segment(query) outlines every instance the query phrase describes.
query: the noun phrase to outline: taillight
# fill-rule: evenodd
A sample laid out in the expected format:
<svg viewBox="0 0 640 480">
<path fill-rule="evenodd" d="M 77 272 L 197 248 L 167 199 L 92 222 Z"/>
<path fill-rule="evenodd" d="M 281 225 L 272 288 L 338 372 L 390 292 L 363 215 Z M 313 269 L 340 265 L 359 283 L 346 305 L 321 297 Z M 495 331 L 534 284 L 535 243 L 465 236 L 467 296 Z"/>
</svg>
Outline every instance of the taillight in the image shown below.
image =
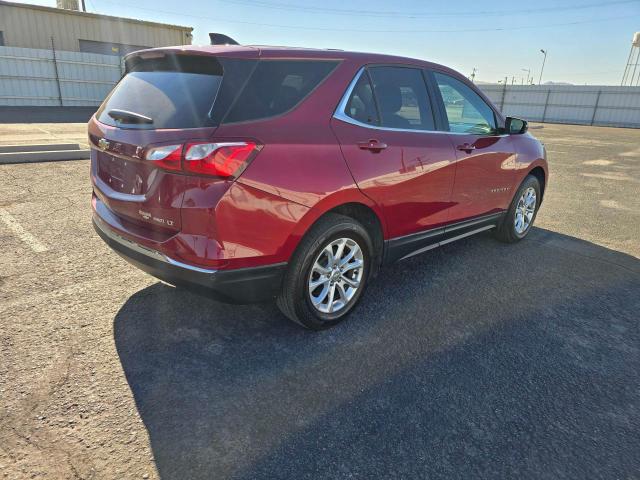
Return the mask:
<svg viewBox="0 0 640 480">
<path fill-rule="evenodd" d="M 180 171 L 181 167 L 182 152 L 183 146 L 182 144 L 178 144 L 174 145 L 170 145 L 154 147 L 148 150 L 145 155 L 146 159 L 154 162 L 159 167 L 169 170 Z"/>
<path fill-rule="evenodd" d="M 209 175 L 223 177 L 231 177 L 238 174 L 257 149 L 257 145 L 252 142 L 227 142 L 225 143 L 190 143 L 186 145 L 183 168 L 186 171 L 198 174 Z"/>
<path fill-rule="evenodd" d="M 152 147 L 146 151 L 145 159 L 154 162 L 159 168 L 175 171 L 182 171 L 195 174 L 221 177 L 226 178 L 238 176 L 257 152 L 263 147 L 251 141 L 237 142 L 204 143 L 198 142 Z"/>
</svg>

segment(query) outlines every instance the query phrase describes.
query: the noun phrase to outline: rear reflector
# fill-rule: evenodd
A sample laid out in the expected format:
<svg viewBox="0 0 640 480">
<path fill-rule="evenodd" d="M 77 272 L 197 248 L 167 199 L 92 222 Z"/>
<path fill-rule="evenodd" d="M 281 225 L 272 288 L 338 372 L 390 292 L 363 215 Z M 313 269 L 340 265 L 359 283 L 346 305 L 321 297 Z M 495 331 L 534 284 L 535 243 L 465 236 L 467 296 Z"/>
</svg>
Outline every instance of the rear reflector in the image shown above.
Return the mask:
<svg viewBox="0 0 640 480">
<path fill-rule="evenodd" d="M 145 155 L 145 159 L 152 162 L 160 168 L 173 171 L 182 171 L 188 173 L 226 178 L 238 176 L 262 146 L 250 141 L 207 143 L 202 142 L 159 146 L 148 149 Z"/>
</svg>

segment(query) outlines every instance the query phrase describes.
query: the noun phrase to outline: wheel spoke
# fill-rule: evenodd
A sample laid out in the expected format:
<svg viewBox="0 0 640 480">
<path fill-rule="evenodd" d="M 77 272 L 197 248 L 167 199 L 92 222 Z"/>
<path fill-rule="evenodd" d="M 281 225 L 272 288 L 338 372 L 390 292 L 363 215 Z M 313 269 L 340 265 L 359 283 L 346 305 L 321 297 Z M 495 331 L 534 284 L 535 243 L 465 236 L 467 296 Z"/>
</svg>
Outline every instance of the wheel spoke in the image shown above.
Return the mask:
<svg viewBox="0 0 640 480">
<path fill-rule="evenodd" d="M 350 298 L 347 294 L 345 290 L 344 286 L 342 282 L 339 282 L 334 285 L 336 286 L 338 290 L 343 303 L 346 303 Z"/>
<path fill-rule="evenodd" d="M 314 305 L 319 308 L 327 296 L 329 292 L 330 288 L 329 284 L 325 284 L 324 288 L 322 290 L 318 296 L 313 296 L 315 295 L 311 294 L 311 298 Z"/>
<path fill-rule="evenodd" d="M 329 296 L 327 304 L 328 313 L 332 313 L 333 309 L 333 305 L 335 293 L 335 285 L 330 285 L 329 288 Z"/>
<path fill-rule="evenodd" d="M 355 261 L 348 264 L 344 266 L 343 271 L 342 269 L 343 274 L 348 271 L 358 268 L 360 268 L 363 264 L 364 263 L 360 260 L 355 260 Z"/>
<path fill-rule="evenodd" d="M 522 214 L 519 212 L 518 211 L 516 215 L 515 228 L 518 233 L 521 233 L 522 229 L 522 222 L 523 224 Z"/>
<path fill-rule="evenodd" d="M 359 253 L 359 249 L 357 246 L 353 246 L 350 251 L 344 258 L 340 260 L 339 265 L 342 266 L 346 265 L 356 254 L 358 251 Z"/>
<path fill-rule="evenodd" d="M 327 257 L 327 261 L 328 261 L 327 265 L 329 269 L 331 268 L 334 263 L 334 257 L 332 245 L 331 243 L 330 245 L 328 245 L 324 248 L 323 252 Z"/>
<path fill-rule="evenodd" d="M 310 291 L 314 291 L 318 286 L 328 283 L 330 279 L 324 276 L 320 276 L 317 280 L 310 280 L 309 285 L 309 289 Z"/>
<path fill-rule="evenodd" d="M 334 258 L 334 262 L 339 264 L 342 256 L 347 242 L 346 239 L 341 239 L 338 244 L 338 248 Z"/>
<path fill-rule="evenodd" d="M 343 274 L 341 277 L 341 280 L 345 283 L 354 288 L 358 288 L 360 282 L 356 280 L 354 280 Z"/>
<path fill-rule="evenodd" d="M 323 267 L 323 266 L 316 263 L 313 267 L 312 270 L 312 274 L 313 272 L 317 273 L 322 276 L 323 275 L 328 275 L 332 272 L 330 268 Z"/>
</svg>

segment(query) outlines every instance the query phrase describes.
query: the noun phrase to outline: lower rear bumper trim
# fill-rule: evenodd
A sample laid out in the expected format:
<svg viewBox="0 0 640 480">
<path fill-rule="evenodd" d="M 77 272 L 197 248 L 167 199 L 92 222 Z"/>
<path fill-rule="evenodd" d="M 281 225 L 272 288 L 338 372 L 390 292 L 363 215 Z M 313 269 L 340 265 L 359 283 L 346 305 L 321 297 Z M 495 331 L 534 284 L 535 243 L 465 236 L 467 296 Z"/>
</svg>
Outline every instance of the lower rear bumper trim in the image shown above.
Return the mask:
<svg viewBox="0 0 640 480">
<path fill-rule="evenodd" d="M 151 275 L 167 283 L 177 286 L 183 286 L 197 292 L 224 302 L 242 304 L 254 303 L 272 300 L 278 295 L 287 265 L 287 262 L 264 266 L 229 270 L 217 270 L 198 267 L 174 260 L 158 251 L 147 248 L 123 237 L 115 232 L 98 216 L 94 214 L 93 222 L 94 228 L 100 237 L 117 253 L 130 263 Z"/>
</svg>

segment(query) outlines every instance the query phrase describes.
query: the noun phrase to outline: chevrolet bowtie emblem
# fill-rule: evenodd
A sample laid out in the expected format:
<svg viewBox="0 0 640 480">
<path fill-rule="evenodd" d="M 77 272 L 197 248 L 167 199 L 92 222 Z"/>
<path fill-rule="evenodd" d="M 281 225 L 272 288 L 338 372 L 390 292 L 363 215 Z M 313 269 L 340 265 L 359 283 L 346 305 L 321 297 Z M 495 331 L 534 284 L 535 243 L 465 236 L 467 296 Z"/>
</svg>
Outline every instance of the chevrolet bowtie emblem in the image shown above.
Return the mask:
<svg viewBox="0 0 640 480">
<path fill-rule="evenodd" d="M 102 138 L 100 138 L 98 142 L 98 147 L 102 150 L 104 151 L 107 150 L 110 144 L 106 139 Z"/>
</svg>

